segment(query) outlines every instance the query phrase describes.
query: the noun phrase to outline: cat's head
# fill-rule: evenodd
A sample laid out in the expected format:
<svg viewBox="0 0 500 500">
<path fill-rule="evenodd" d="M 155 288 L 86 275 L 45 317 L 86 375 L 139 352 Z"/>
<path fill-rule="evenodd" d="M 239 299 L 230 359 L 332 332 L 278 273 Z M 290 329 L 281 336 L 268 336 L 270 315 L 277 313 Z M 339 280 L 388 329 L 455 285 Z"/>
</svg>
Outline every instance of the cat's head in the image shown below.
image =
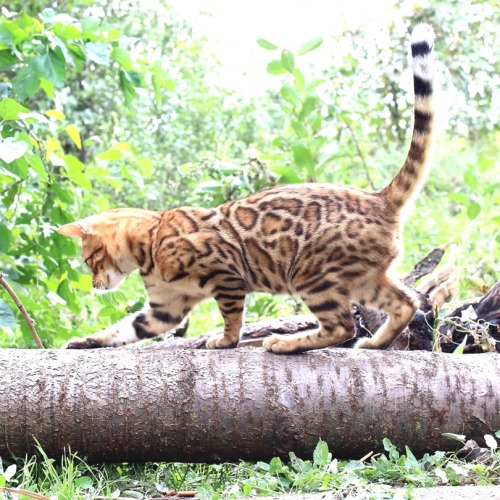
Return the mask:
<svg viewBox="0 0 500 500">
<path fill-rule="evenodd" d="M 56 230 L 61 234 L 81 238 L 82 242 L 82 258 L 91 271 L 92 275 L 92 282 L 95 289 L 105 291 L 116 289 L 128 274 L 138 267 L 136 260 L 130 253 L 129 245 L 125 244 L 126 236 L 120 221 L 110 217 L 105 211 L 100 215 L 90 217 L 61 226 Z"/>
</svg>

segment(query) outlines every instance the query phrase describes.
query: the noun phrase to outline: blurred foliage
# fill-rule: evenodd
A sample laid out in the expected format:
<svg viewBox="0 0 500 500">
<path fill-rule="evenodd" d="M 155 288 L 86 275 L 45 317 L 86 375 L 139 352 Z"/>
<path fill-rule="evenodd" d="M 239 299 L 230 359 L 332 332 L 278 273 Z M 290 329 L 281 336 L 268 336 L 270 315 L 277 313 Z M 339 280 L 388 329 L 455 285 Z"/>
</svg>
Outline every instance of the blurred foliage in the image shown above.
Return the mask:
<svg viewBox="0 0 500 500">
<path fill-rule="evenodd" d="M 119 292 L 94 298 L 89 275 L 80 264 L 78 244 L 54 232 L 58 225 L 112 206 L 129 205 L 159 209 L 185 204 L 212 206 L 280 182 L 340 182 L 373 189 L 383 186 L 397 171 L 406 154 L 412 122 L 411 73 L 408 63 L 408 33 L 416 22 L 423 19 L 437 29 L 436 50 L 442 89 L 438 104 L 444 103 L 434 170 L 405 228 L 406 269 L 431 247 L 456 242 L 455 259 L 463 275 L 462 296 L 480 293 L 499 276 L 500 175 L 495 161 L 498 156 L 498 12 L 489 2 L 439 1 L 419 3 L 397 0 L 390 23 L 377 33 L 368 33 L 366 25 L 352 28 L 333 40 L 334 48 L 322 67 L 310 66 L 309 54 L 328 45 L 319 37 L 305 42 L 295 51 L 276 46 L 272 40 L 256 40 L 269 56 L 268 72 L 277 80 L 279 89 L 249 97 L 225 89 L 217 78 L 219 66 L 203 40 L 195 37 L 191 28 L 163 1 L 146 10 L 140 2 L 90 0 L 57 4 L 46 0 L 31 0 L 23 2 L 10 1 L 0 20 L 0 268 L 36 322 L 45 344 L 57 346 L 72 336 L 88 334 L 141 307 L 146 297 L 139 277 L 133 274 Z M 5 292 L 0 289 L 0 346 L 34 346 L 28 329 Z M 248 299 L 250 317 L 281 314 L 298 310 L 297 302 L 261 296 Z M 214 326 L 221 321 L 211 305 L 203 305 L 192 320 L 193 332 Z"/>
</svg>

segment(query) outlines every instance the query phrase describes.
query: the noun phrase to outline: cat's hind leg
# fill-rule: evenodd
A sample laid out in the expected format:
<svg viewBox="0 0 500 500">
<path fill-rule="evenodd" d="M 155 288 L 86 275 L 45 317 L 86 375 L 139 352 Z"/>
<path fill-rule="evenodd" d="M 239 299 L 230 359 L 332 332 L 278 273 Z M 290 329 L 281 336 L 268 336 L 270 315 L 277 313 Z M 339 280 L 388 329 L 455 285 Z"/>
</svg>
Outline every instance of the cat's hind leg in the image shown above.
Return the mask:
<svg viewBox="0 0 500 500">
<path fill-rule="evenodd" d="M 351 312 L 351 304 L 346 296 L 329 290 L 321 293 L 314 293 L 314 286 L 310 293 L 301 293 L 302 298 L 311 311 L 317 318 L 321 327 L 315 331 L 285 336 L 281 335 L 274 335 L 264 340 L 263 344 L 264 348 L 277 354 L 288 354 L 295 353 L 332 346 L 353 338 L 355 334 L 355 324 Z M 321 282 L 317 287 L 321 287 Z"/>
<path fill-rule="evenodd" d="M 373 307 L 384 311 L 388 314 L 388 318 L 384 323 L 374 334 L 371 338 L 362 338 L 355 344 L 355 348 L 386 349 L 397 337 L 401 333 L 411 320 L 418 308 L 419 304 L 418 298 L 407 288 L 386 276 L 383 276 L 372 283 L 354 291 L 353 294 L 353 299 L 365 305 Z"/>
</svg>

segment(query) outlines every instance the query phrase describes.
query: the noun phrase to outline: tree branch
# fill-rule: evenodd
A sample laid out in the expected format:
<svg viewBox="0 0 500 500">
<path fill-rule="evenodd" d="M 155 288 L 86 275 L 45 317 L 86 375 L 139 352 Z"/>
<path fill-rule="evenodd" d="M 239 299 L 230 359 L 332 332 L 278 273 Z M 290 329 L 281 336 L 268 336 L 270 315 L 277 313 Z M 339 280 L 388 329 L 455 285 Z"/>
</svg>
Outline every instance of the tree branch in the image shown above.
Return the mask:
<svg viewBox="0 0 500 500">
<path fill-rule="evenodd" d="M 23 316 L 29 328 L 36 343 L 39 348 L 43 349 L 44 347 L 39 337 L 35 328 L 33 320 L 30 317 L 26 309 L 16 294 L 13 290 L 4 279 L 4 273 L 0 273 L 0 283 L 11 297 Z"/>
</svg>

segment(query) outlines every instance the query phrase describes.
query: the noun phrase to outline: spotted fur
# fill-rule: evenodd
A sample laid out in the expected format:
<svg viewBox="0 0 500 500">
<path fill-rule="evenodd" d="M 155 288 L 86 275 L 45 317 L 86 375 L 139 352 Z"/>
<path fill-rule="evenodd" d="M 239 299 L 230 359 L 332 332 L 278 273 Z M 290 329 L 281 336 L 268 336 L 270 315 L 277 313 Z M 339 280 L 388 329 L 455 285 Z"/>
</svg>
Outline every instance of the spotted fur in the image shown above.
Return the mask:
<svg viewBox="0 0 500 500">
<path fill-rule="evenodd" d="M 310 184 L 275 187 L 211 209 L 184 207 L 162 212 L 156 212 L 130 208 L 111 210 L 59 228 L 60 233 L 82 238 L 84 260 L 92 271 L 94 287 L 107 290 L 116 287 L 126 275 L 138 268 L 147 290 L 149 304 L 145 310 L 85 339 L 74 339 L 68 344 L 69 348 L 113 347 L 162 334 L 178 325 L 200 301 L 214 296 L 224 320 L 224 333 L 208 342 L 208 348 L 234 347 L 237 343 L 243 320 L 245 296 L 252 291 L 299 295 L 321 323 L 318 331 L 286 337 L 276 335 L 265 340 L 264 348 L 275 353 L 292 353 L 334 345 L 352 338 L 355 332 L 351 309 L 351 300 L 388 312 L 388 321 L 370 338 L 360 340 L 356 346 L 366 348 L 384 348 L 391 344 L 412 318 L 417 307 L 417 299 L 390 275 L 391 266 L 400 252 L 402 213 L 425 179 L 433 128 L 433 78 L 432 61 L 433 33 L 430 27 L 421 24 L 415 28 L 411 41 L 415 98 L 413 135 L 408 155 L 400 171 L 386 188 L 373 192 L 333 185 Z"/>
</svg>

